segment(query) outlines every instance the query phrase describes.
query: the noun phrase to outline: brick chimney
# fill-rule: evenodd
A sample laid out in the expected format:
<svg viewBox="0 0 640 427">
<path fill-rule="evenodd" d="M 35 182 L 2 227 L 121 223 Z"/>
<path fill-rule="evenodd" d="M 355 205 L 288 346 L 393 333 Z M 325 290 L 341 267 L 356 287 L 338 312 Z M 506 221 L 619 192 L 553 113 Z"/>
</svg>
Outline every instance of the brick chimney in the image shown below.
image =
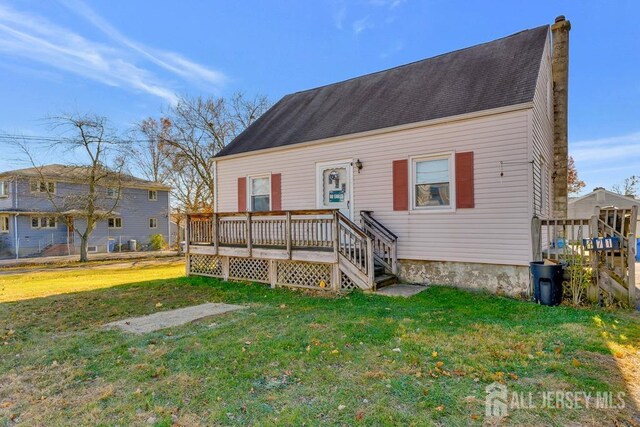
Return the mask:
<svg viewBox="0 0 640 427">
<path fill-rule="evenodd" d="M 568 190 L 568 77 L 569 55 L 569 32 L 571 28 L 570 22 L 561 14 L 555 19 L 555 23 L 551 26 L 552 38 L 552 68 L 554 119 L 553 127 L 554 131 L 553 148 L 554 163 L 553 184 L 553 217 L 558 218 L 565 218 L 567 214 Z"/>
</svg>

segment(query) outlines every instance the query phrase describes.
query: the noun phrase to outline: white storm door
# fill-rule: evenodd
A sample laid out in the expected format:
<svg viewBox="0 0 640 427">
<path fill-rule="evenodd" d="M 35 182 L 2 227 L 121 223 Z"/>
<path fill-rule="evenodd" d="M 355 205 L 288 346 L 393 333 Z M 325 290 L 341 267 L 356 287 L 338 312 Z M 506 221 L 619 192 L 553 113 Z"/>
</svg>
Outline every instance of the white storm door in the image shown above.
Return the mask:
<svg viewBox="0 0 640 427">
<path fill-rule="evenodd" d="M 352 165 L 350 160 L 344 161 L 317 164 L 317 206 L 321 209 L 339 209 L 341 213 L 351 220 L 352 218 Z"/>
</svg>

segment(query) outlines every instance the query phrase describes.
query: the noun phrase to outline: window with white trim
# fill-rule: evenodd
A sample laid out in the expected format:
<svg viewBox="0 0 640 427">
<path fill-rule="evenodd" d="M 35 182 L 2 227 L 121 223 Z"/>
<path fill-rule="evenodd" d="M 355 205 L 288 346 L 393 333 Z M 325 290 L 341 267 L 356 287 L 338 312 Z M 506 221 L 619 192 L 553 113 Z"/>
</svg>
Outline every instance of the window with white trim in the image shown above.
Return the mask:
<svg viewBox="0 0 640 427">
<path fill-rule="evenodd" d="M 413 209 L 419 210 L 438 209 L 450 209 L 452 206 L 452 183 L 451 179 L 452 163 L 452 155 L 414 158 L 412 161 L 412 191 Z"/>
<path fill-rule="evenodd" d="M 9 195 L 9 182 L 5 181 L 0 181 L 0 198 L 7 198 Z"/>
<path fill-rule="evenodd" d="M 270 210 L 271 198 L 271 194 L 270 176 L 265 176 L 249 177 L 249 189 L 248 193 L 250 210 L 253 212 L 261 212 Z"/>
<path fill-rule="evenodd" d="M 153 201 L 157 201 L 158 199 L 157 191 L 155 190 L 149 190 L 148 193 L 148 200 Z"/>
<path fill-rule="evenodd" d="M 110 199 L 117 199 L 119 196 L 120 190 L 117 188 L 107 188 L 106 193 L 106 197 Z"/>
<path fill-rule="evenodd" d="M 31 193 L 38 194 L 46 193 L 55 194 L 56 186 L 55 182 L 49 181 L 36 180 L 32 180 L 30 183 L 30 189 Z"/>
<path fill-rule="evenodd" d="M 157 218 L 149 218 L 149 228 L 152 229 L 156 229 L 158 227 L 158 223 Z"/>
<path fill-rule="evenodd" d="M 53 229 L 57 228 L 57 219 L 54 217 L 46 217 L 31 217 L 31 228 L 38 229 Z"/>
<path fill-rule="evenodd" d="M 108 218 L 108 228 L 113 229 L 117 229 L 122 228 L 122 218 L 120 217 L 111 217 L 113 218 Z"/>
<path fill-rule="evenodd" d="M 3 216 L 0 216 L 0 233 L 9 233 L 9 220 L 10 222 L 9 216 L 5 215 L 1 215 Z"/>
</svg>

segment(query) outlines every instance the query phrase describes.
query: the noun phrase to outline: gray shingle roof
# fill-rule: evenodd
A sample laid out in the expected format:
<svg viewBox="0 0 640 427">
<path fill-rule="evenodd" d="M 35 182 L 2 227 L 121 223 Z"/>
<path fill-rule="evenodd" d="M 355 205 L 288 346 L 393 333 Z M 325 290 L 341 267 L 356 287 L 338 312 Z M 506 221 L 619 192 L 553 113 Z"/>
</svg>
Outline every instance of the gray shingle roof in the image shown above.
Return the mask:
<svg viewBox="0 0 640 427">
<path fill-rule="evenodd" d="M 75 182 L 86 182 L 91 172 L 91 168 L 87 166 L 79 166 L 54 164 L 2 172 L 0 174 L 0 179 L 18 176 L 33 178 L 38 178 L 43 177 L 54 180 L 56 179 Z M 171 188 L 163 184 L 138 178 L 128 174 L 120 173 L 119 176 L 120 184 L 124 187 L 128 186 L 164 190 L 170 190 Z M 114 178 L 118 175 L 114 173 Z"/>
<path fill-rule="evenodd" d="M 523 103 L 532 101 L 549 26 L 542 26 L 486 43 L 379 72 L 321 87 L 286 95 L 220 152 L 217 157 L 282 146 L 452 116 Z"/>
</svg>

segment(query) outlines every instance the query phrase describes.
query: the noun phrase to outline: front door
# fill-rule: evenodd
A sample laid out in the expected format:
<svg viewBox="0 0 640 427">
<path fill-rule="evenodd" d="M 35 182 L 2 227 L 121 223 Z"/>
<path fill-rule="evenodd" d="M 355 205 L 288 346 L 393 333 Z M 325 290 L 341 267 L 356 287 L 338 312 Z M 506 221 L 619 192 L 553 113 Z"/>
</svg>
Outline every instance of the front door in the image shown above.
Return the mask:
<svg viewBox="0 0 640 427">
<path fill-rule="evenodd" d="M 318 208 L 325 209 L 339 209 L 341 213 L 352 220 L 352 184 L 352 169 L 351 160 L 327 163 L 317 164 L 317 180 L 318 186 L 317 190 L 318 204 Z"/>
</svg>

